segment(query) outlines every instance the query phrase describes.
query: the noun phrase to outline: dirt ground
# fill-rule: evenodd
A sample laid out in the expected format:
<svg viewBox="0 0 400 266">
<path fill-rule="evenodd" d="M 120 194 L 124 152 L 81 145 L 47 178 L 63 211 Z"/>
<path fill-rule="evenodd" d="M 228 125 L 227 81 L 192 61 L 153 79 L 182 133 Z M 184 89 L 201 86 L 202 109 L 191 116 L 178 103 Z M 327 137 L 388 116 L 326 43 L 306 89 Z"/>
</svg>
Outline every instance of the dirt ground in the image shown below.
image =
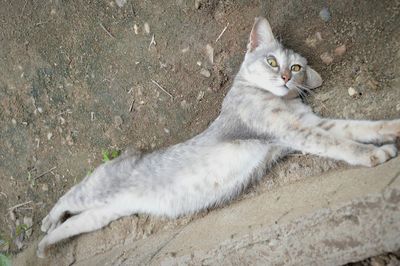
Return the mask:
<svg viewBox="0 0 400 266">
<path fill-rule="evenodd" d="M 100 1 L 60 1 L 2 0 L 0 8 L 0 166 L 0 252 L 16 254 L 41 237 L 40 222 L 60 196 L 101 163 L 103 150 L 123 150 L 129 146 L 148 151 L 183 141 L 200 132 L 218 115 L 221 102 L 239 67 L 244 55 L 249 32 L 255 17 L 261 15 L 268 18 L 275 32 L 285 45 L 303 54 L 324 79 L 324 85 L 307 99 L 317 113 L 327 117 L 363 119 L 387 119 L 400 117 L 400 1 L 288 1 L 216 1 L 210 0 L 140 1 L 136 0 Z M 322 172 L 348 167 L 342 163 L 307 155 L 296 154 L 275 166 L 260 183 L 250 188 L 241 197 L 250 197 L 279 185 L 291 183 Z M 137 237 L 141 238 L 164 229 L 189 222 L 197 216 L 185 217 L 171 221 L 139 214 L 114 223 L 135 223 Z M 329 16 L 319 16 L 322 8 L 328 8 Z M 349 96 L 349 87 L 355 88 L 355 95 Z M 99 241 L 103 241 L 104 234 L 99 233 Z"/>
</svg>

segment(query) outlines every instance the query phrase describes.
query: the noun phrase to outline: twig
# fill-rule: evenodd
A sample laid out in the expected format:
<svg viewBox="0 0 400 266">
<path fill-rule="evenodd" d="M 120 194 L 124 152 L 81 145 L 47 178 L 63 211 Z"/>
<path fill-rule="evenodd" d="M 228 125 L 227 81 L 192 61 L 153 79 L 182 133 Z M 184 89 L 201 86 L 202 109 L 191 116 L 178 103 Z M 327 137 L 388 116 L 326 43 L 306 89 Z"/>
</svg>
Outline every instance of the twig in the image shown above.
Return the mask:
<svg viewBox="0 0 400 266">
<path fill-rule="evenodd" d="M 20 17 L 22 17 L 27 4 L 28 0 L 26 0 L 20 15 Z"/>
<path fill-rule="evenodd" d="M 130 5 L 132 14 L 135 18 L 136 14 L 136 13 L 133 7 L 133 5 L 131 1 L 131 5 Z"/>
<path fill-rule="evenodd" d="M 0 194 L 4 196 L 6 198 L 8 198 L 7 194 L 1 191 L 0 190 Z"/>
<path fill-rule="evenodd" d="M 56 116 L 59 116 L 65 113 L 70 114 L 73 112 L 69 109 L 66 110 L 57 114 Z"/>
<path fill-rule="evenodd" d="M 49 173 L 57 168 L 56 166 L 54 167 L 53 167 L 50 169 L 35 177 L 33 180 L 35 180 Z"/>
<path fill-rule="evenodd" d="M 167 91 L 158 83 L 154 80 L 151 80 L 153 84 L 154 84 L 165 93 L 171 97 L 172 100 L 173 98 L 173 96 Z"/>
<path fill-rule="evenodd" d="M 46 20 L 48 21 L 41 21 L 35 24 L 35 26 L 39 26 L 45 24 L 46 24 L 51 20 Z"/>
<path fill-rule="evenodd" d="M 151 41 L 148 48 L 150 50 L 151 45 L 152 45 L 156 46 L 155 37 L 153 33 Z"/>
<path fill-rule="evenodd" d="M 32 203 L 32 200 L 26 202 L 19 204 L 18 204 L 12 207 L 8 208 L 9 211 L 12 211 L 18 208 L 26 205 Z"/>
<path fill-rule="evenodd" d="M 229 21 L 226 26 L 222 31 L 220 34 L 217 38 L 215 42 L 219 42 L 218 41 L 222 36 L 226 30 L 229 25 Z"/>
<path fill-rule="evenodd" d="M 132 99 L 131 104 L 129 110 L 129 112 L 132 112 L 133 107 L 135 100 L 136 99 Z"/>
<path fill-rule="evenodd" d="M 115 36 L 108 30 L 107 29 L 101 22 L 99 24 L 104 31 L 112 38 L 115 39 Z"/>
</svg>

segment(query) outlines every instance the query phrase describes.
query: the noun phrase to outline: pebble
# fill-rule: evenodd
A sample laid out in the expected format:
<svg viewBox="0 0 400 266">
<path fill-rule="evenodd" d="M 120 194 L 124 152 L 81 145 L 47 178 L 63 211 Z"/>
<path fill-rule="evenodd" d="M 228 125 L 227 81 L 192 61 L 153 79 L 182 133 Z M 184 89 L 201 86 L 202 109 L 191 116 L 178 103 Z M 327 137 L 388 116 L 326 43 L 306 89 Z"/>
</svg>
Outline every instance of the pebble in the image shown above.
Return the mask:
<svg viewBox="0 0 400 266">
<path fill-rule="evenodd" d="M 326 65 L 330 65 L 333 61 L 333 57 L 329 54 L 331 53 L 325 52 L 324 53 L 320 55 L 320 57 L 323 63 L 325 63 Z"/>
<path fill-rule="evenodd" d="M 170 130 L 168 128 L 164 128 L 164 132 L 167 134 L 170 134 Z"/>
<path fill-rule="evenodd" d="M 339 46 L 334 50 L 334 54 L 337 56 L 342 56 L 346 51 L 346 45 L 342 44 L 344 45 Z"/>
<path fill-rule="evenodd" d="M 320 11 L 319 15 L 322 20 L 326 22 L 327 22 L 331 19 L 331 15 L 329 9 L 326 7 L 325 7 Z"/>
<path fill-rule="evenodd" d="M 188 109 L 190 106 L 189 102 L 188 104 L 186 100 L 182 100 L 180 104 L 182 109 Z"/>
<path fill-rule="evenodd" d="M 139 32 L 139 28 L 137 24 L 134 24 L 134 28 L 133 26 L 134 30 L 134 33 L 137 35 Z"/>
<path fill-rule="evenodd" d="M 196 101 L 200 101 L 204 98 L 205 92 L 204 91 L 200 91 L 196 99 L 198 100 Z"/>
<path fill-rule="evenodd" d="M 144 30 L 146 34 L 150 34 L 150 27 L 148 23 L 146 23 L 148 22 L 144 23 Z"/>
<path fill-rule="evenodd" d="M 306 40 L 305 42 L 307 46 L 312 47 L 310 48 L 314 48 L 316 47 L 318 43 L 322 41 L 322 36 L 320 32 L 316 32 L 313 36 L 309 36 Z"/>
<path fill-rule="evenodd" d="M 48 186 L 45 182 L 42 186 L 42 190 L 44 191 L 48 191 Z"/>
<path fill-rule="evenodd" d="M 119 8 L 121 8 L 126 4 L 127 0 L 115 0 L 116 3 Z"/>
<path fill-rule="evenodd" d="M 13 125 L 16 125 L 17 123 L 15 119 L 12 119 L 11 121 Z"/>
<path fill-rule="evenodd" d="M 369 79 L 366 84 L 368 88 L 374 90 L 378 89 L 378 84 L 379 84 L 376 80 L 372 79 Z"/>
<path fill-rule="evenodd" d="M 208 78 L 211 76 L 210 70 L 209 72 L 207 69 L 203 68 L 200 70 L 200 74 L 205 77 Z"/>
<path fill-rule="evenodd" d="M 199 9 L 201 6 L 201 0 L 195 0 L 195 9 Z"/>
<path fill-rule="evenodd" d="M 358 95 L 358 93 L 353 87 L 349 87 L 348 90 L 348 94 L 352 97 L 354 97 Z"/>
<path fill-rule="evenodd" d="M 67 135 L 66 138 L 66 143 L 70 146 L 72 146 L 74 144 L 73 139 L 71 136 L 72 135 Z"/>
<path fill-rule="evenodd" d="M 120 127 L 123 123 L 123 118 L 122 120 L 121 116 L 114 116 L 114 123 L 115 127 L 120 128 Z"/>
<path fill-rule="evenodd" d="M 211 64 L 214 64 L 214 48 L 209 44 L 207 44 L 206 47 L 206 54 L 208 59 Z"/>
<path fill-rule="evenodd" d="M 396 105 L 396 110 L 399 111 L 400 111 L 400 103 Z"/>
<path fill-rule="evenodd" d="M 30 217 L 24 216 L 23 221 L 23 225 L 24 223 L 27 227 L 29 229 L 25 231 L 25 234 L 27 238 L 31 236 L 32 234 L 32 229 L 33 221 L 32 217 Z"/>
<path fill-rule="evenodd" d="M 50 140 L 51 140 L 51 139 L 53 135 L 50 131 L 47 135 L 47 139 Z"/>
<path fill-rule="evenodd" d="M 385 266 L 386 264 L 384 260 L 382 258 L 378 257 L 373 257 L 370 262 L 371 264 L 369 265 L 374 266 Z"/>
</svg>

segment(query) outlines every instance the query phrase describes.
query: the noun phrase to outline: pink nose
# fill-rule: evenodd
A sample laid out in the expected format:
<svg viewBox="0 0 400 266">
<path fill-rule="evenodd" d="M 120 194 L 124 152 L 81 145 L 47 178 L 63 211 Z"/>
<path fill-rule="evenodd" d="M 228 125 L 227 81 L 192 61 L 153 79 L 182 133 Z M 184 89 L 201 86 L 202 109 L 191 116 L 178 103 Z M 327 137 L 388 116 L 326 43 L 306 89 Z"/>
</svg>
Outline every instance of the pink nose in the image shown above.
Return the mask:
<svg viewBox="0 0 400 266">
<path fill-rule="evenodd" d="M 286 74 L 282 74 L 281 77 L 284 81 L 285 83 L 285 84 L 291 79 L 290 75 L 285 73 Z"/>
</svg>

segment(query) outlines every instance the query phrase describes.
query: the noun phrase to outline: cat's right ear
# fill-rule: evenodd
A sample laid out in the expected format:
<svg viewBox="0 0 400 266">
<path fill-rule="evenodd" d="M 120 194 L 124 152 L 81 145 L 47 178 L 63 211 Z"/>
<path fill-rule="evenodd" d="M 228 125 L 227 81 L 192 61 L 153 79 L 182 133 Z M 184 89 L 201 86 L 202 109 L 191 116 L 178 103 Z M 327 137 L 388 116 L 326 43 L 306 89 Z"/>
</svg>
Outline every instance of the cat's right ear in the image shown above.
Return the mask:
<svg viewBox="0 0 400 266">
<path fill-rule="evenodd" d="M 249 42 L 247 46 L 248 50 L 248 52 L 252 52 L 253 51 L 258 47 L 262 45 L 267 45 L 275 40 L 271 27 L 269 23 L 265 18 L 261 17 L 257 17 L 254 22 L 252 30 L 250 34 Z"/>
</svg>

